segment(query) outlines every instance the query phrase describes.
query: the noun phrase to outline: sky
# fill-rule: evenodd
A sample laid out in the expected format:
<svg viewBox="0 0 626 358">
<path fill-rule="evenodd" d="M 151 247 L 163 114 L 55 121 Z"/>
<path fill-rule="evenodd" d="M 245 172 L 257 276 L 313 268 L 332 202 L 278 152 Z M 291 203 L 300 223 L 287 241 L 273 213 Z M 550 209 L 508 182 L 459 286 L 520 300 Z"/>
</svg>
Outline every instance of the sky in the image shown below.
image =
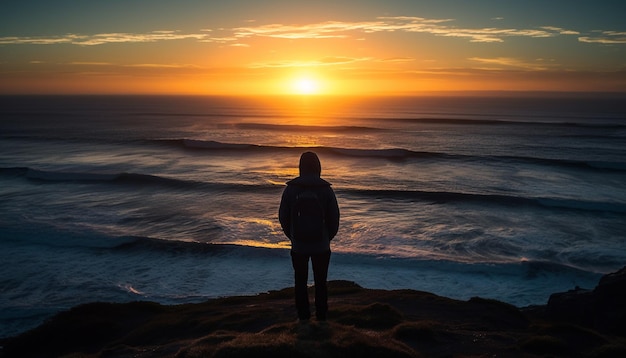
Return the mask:
<svg viewBox="0 0 626 358">
<path fill-rule="evenodd" d="M 485 91 L 531 91 L 626 92 L 626 0 L 577 1 L 445 0 L 347 0 L 319 1 L 237 0 L 211 1 L 111 0 L 107 1 L 21 0 L 3 3 L 0 15 L 0 94 L 199 94 L 222 95 L 411 95 L 425 93 Z"/>
</svg>

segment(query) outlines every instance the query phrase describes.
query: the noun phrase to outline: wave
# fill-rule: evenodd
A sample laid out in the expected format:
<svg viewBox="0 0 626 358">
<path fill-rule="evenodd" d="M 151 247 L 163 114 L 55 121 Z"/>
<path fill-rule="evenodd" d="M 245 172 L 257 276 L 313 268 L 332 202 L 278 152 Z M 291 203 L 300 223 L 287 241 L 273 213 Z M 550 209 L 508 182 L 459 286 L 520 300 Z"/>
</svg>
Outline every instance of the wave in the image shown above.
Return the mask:
<svg viewBox="0 0 626 358">
<path fill-rule="evenodd" d="M 12 175 L 22 176 L 28 179 L 45 182 L 96 182 L 150 184 L 154 184 L 170 186 L 181 186 L 197 185 L 194 182 L 151 175 L 131 173 L 105 173 L 83 172 L 56 171 L 52 170 L 42 170 L 26 167 L 17 167 L 15 168 L 4 168 L 0 169 L 0 173 Z"/>
<path fill-rule="evenodd" d="M 292 125 L 278 124 L 256 123 L 237 123 L 232 125 L 233 127 L 241 129 L 268 130 L 290 131 L 301 132 L 334 132 L 332 133 L 341 132 L 371 132 L 388 131 L 388 129 L 364 126 L 351 126 L 347 125 L 341 126 L 317 125 Z"/>
<path fill-rule="evenodd" d="M 529 164 L 538 164 L 553 167 L 555 166 L 579 169 L 613 171 L 626 171 L 626 162 L 593 161 L 570 160 L 562 159 L 543 158 L 514 156 L 493 156 L 489 158 L 497 160 L 519 162 Z"/>
<path fill-rule="evenodd" d="M 225 150 L 273 151 L 293 151 L 314 150 L 321 153 L 333 154 L 341 156 L 381 158 L 393 159 L 414 157 L 453 157 L 453 155 L 439 153 L 419 152 L 401 148 L 375 149 L 360 149 L 333 147 L 318 146 L 312 147 L 299 147 L 271 146 L 251 144 L 241 144 L 225 143 L 209 140 L 209 141 L 189 139 L 182 139 L 180 140 L 173 140 L 168 142 L 177 143 L 188 149 Z"/>
<path fill-rule="evenodd" d="M 543 280 L 552 277 L 561 280 L 564 276 L 580 279 L 584 277 L 593 281 L 597 280 L 602 272 L 612 271 L 608 267 L 619 267 L 619 260 L 605 266 L 591 259 L 585 265 L 578 265 L 567 260 L 557 261 L 539 258 L 531 259 L 520 259 L 516 257 L 500 261 L 462 260 L 457 257 L 435 258 L 416 256 L 394 256 L 346 251 L 336 248 L 333 257 L 335 269 L 340 272 L 347 270 L 371 270 L 378 278 L 371 282 L 359 274 L 364 284 L 382 285 L 385 279 L 380 269 L 386 273 L 409 270 L 413 272 L 422 272 L 425 276 L 454 277 L 461 275 L 480 280 L 486 278 L 504 280 L 517 280 L 521 283 L 529 281 Z M 256 261 L 273 262 L 282 265 L 281 260 L 288 260 L 289 248 L 271 248 L 245 245 L 166 240 L 157 238 L 141 237 L 127 237 L 123 243 L 104 249 L 116 252 L 134 252 L 144 255 L 152 254 L 183 255 L 188 257 L 199 256 L 202 261 L 211 256 L 217 260 L 239 260 L 243 258 L 253 267 L 257 266 Z M 403 280 L 401 284 L 409 284 Z"/>
<path fill-rule="evenodd" d="M 284 151 L 301 152 L 305 150 L 313 150 L 319 153 L 337 156 L 379 159 L 385 159 L 395 161 L 400 161 L 412 159 L 455 160 L 478 162 L 496 161 L 511 162 L 516 162 L 539 165 L 567 167 L 585 170 L 626 171 L 626 162 L 590 161 L 571 160 L 520 156 L 482 156 L 419 151 L 415 151 L 403 148 L 360 149 L 356 148 L 326 147 L 328 146 L 300 147 L 274 146 L 240 143 L 226 143 L 209 140 L 183 139 L 159 140 L 158 141 L 176 145 L 185 149 L 198 150 L 253 152 L 279 152 Z"/>
<path fill-rule="evenodd" d="M 287 249 L 270 248 L 258 246 L 249 246 L 233 244 L 187 241 L 170 240 L 158 238 L 138 236 L 120 238 L 125 240 L 111 248 L 113 251 L 130 252 L 134 251 L 139 252 L 153 251 L 158 252 L 166 252 L 171 254 L 175 254 L 223 256 L 229 255 L 240 256 L 245 256 L 249 258 L 258 257 L 262 257 L 266 258 L 276 256 L 288 257 Z"/>
<path fill-rule="evenodd" d="M 383 118 L 379 117 L 373 118 L 354 118 L 356 119 L 374 122 L 389 122 L 412 123 L 436 124 L 459 125 L 470 126 L 468 125 L 487 126 L 522 126 L 545 127 L 576 128 L 585 128 L 606 129 L 615 130 L 626 129 L 626 124 L 611 122 L 593 122 L 589 121 L 585 122 L 559 121 L 518 120 L 496 119 L 457 118 L 447 117 L 439 117 L 387 117 Z M 612 120 L 621 120 L 621 117 L 617 117 Z M 486 117 L 489 115 L 481 114 L 482 117 Z M 523 117 L 531 117 L 527 115 Z"/>
<path fill-rule="evenodd" d="M 626 204 L 617 202 L 590 201 L 561 198 L 525 197 L 496 194 L 489 194 L 450 192 L 446 191 L 442 192 L 404 190 L 365 189 L 337 188 L 337 192 L 353 196 L 364 196 L 383 199 L 418 200 L 436 204 L 457 203 L 472 203 L 490 205 L 513 206 L 533 206 L 551 209 L 621 213 L 626 213 Z M 22 177 L 26 179 L 47 183 L 100 183 L 136 187 L 156 186 L 170 189 L 181 190 L 223 191 L 274 191 L 282 187 L 282 184 L 265 183 L 259 184 L 219 183 L 212 183 L 135 173 L 119 173 L 115 174 L 105 173 L 48 171 L 25 167 L 15 167 L 11 168 L 0 168 L 0 175 L 7 176 Z"/>
<path fill-rule="evenodd" d="M 134 139 L 128 140 L 102 139 L 98 141 L 104 144 L 133 145 L 140 145 L 144 144 L 173 147 L 186 150 L 209 151 L 220 151 L 224 152 L 235 151 L 239 154 L 244 153 L 299 152 L 307 150 L 312 150 L 322 154 L 333 156 L 359 158 L 384 159 L 396 162 L 412 160 L 448 160 L 481 163 L 496 162 L 517 163 L 555 167 L 563 167 L 581 170 L 617 172 L 626 171 L 626 162 L 606 161 L 589 161 L 520 156 L 494 155 L 477 155 L 453 154 L 440 152 L 418 151 L 402 148 L 384 148 L 376 149 L 348 148 L 325 146 L 278 146 L 247 143 L 230 143 L 208 140 L 185 138 L 173 139 Z M 62 140 L 66 142 L 70 140 L 81 141 L 81 138 L 58 138 L 12 135 L 3 138 L 10 139 L 35 140 Z M 362 130 L 386 130 L 369 127 L 342 127 L 347 128 L 362 128 Z M 322 127 L 311 126 L 308 130 L 317 130 Z M 95 143 L 98 139 L 88 138 L 89 143 Z M 88 180 L 88 175 L 83 179 Z"/>
<path fill-rule="evenodd" d="M 225 143 L 209 140 L 182 139 L 178 140 L 166 140 L 167 142 L 177 144 L 186 149 L 207 150 L 217 150 L 257 151 L 289 151 L 300 152 L 306 150 L 314 150 L 319 153 L 323 153 L 340 156 L 393 159 L 401 159 L 423 157 L 452 157 L 453 155 L 438 153 L 418 152 L 400 148 L 376 149 L 358 149 L 320 146 L 306 147 L 271 146 L 263 145 L 239 143 Z"/>
<path fill-rule="evenodd" d="M 532 197 L 524 197 L 494 194 L 484 194 L 452 192 L 406 191 L 408 190 L 378 190 L 356 189 L 339 190 L 352 195 L 380 198 L 383 199 L 401 199 L 425 201 L 435 204 L 458 203 L 470 203 L 519 207 L 522 206 L 533 206 L 551 209 L 556 208 L 566 210 L 621 213 L 626 213 L 626 203 L 610 202 L 591 201 L 571 199 Z"/>
<path fill-rule="evenodd" d="M 115 185 L 136 186 L 153 186 L 166 187 L 170 189 L 191 190 L 248 190 L 252 187 L 254 190 L 275 189 L 278 185 L 251 185 L 243 184 L 211 183 L 167 177 L 145 174 L 123 172 L 119 173 L 70 172 L 66 171 L 42 170 L 26 167 L 12 167 L 10 168 L 0 168 L 0 175 L 5 176 L 22 177 L 26 179 L 46 183 L 106 183 Z"/>
<path fill-rule="evenodd" d="M 623 117 L 621 113 L 611 115 L 594 113 L 586 116 L 579 113 L 575 116 L 571 114 L 538 114 L 526 113 L 520 114 L 508 113 L 504 114 L 490 113 L 463 113 L 458 117 L 453 115 L 447 116 L 441 113 L 433 113 L 423 112 L 416 116 L 408 113 L 395 116 L 340 115 L 333 118 L 337 120 L 352 120 L 383 123 L 388 122 L 442 124 L 461 125 L 534 126 L 546 126 L 568 128 L 578 127 L 583 128 L 625 129 L 626 124 L 622 123 Z M 352 126 L 327 126 L 279 125 L 260 123 L 229 123 L 228 119 L 233 118 L 285 119 L 292 118 L 292 114 L 275 113 L 262 113 L 245 111 L 235 112 L 222 111 L 215 113 L 208 112 L 196 113 L 149 112 L 133 113 L 138 116 L 159 117 L 174 117 L 193 118 L 193 117 L 226 119 L 222 124 L 229 124 L 237 127 L 255 129 L 310 130 L 328 129 L 341 131 L 354 129 L 361 130 L 385 130 L 380 128 Z M 524 118 L 523 120 L 509 119 L 502 118 Z"/>
</svg>

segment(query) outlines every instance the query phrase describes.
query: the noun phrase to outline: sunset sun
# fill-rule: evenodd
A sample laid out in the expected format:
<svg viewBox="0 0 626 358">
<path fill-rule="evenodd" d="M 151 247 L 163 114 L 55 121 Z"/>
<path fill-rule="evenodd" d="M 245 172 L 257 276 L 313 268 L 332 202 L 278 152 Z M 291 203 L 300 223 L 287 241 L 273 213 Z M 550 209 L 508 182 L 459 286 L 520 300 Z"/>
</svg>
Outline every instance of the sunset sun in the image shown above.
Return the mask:
<svg viewBox="0 0 626 358">
<path fill-rule="evenodd" d="M 309 95 L 316 94 L 320 93 L 320 86 L 319 81 L 309 77 L 302 77 L 294 80 L 293 85 L 293 89 L 294 93 L 304 95 Z"/>
</svg>

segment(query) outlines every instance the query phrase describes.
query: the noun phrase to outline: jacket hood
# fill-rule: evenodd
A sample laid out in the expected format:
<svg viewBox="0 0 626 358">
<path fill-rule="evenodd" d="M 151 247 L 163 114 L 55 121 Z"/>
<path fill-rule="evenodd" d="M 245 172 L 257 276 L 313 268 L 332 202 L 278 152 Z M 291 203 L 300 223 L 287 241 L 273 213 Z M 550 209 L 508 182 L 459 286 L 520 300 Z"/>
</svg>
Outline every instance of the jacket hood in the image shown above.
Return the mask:
<svg viewBox="0 0 626 358">
<path fill-rule="evenodd" d="M 318 177 L 321 175 L 321 164 L 319 159 L 317 155 L 313 152 L 308 151 L 302 154 L 300 158 L 299 167 L 300 176 L 310 176 L 314 175 Z"/>
<path fill-rule="evenodd" d="M 299 167 L 300 176 L 287 182 L 288 185 L 307 186 L 330 186 L 331 184 L 325 180 L 320 178 L 321 172 L 321 166 L 320 161 L 316 153 L 308 151 L 302 154 L 300 158 Z"/>
</svg>

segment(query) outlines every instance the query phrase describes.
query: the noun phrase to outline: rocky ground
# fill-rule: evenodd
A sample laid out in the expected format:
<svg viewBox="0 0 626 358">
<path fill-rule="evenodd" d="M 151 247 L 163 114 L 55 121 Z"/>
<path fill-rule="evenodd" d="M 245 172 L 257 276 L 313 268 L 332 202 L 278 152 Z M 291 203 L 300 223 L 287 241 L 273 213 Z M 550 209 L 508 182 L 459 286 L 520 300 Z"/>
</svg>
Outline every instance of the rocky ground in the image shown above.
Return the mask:
<svg viewBox="0 0 626 358">
<path fill-rule="evenodd" d="M 138 302 L 121 304 L 93 303 L 79 306 L 57 315 L 35 329 L 2 342 L 0 357 L 245 357 L 253 356 L 292 357 L 609 357 L 626 357 L 626 267 L 618 272 L 604 276 L 594 290 L 577 289 L 552 295 L 546 306 L 519 308 L 501 302 L 479 298 L 461 301 L 412 290 L 375 290 L 362 288 L 350 281 L 329 281 L 329 322 L 311 322 L 304 324 L 295 321 L 292 288 L 252 296 L 221 298 L 197 304 L 166 306 L 148 302 Z"/>
</svg>

